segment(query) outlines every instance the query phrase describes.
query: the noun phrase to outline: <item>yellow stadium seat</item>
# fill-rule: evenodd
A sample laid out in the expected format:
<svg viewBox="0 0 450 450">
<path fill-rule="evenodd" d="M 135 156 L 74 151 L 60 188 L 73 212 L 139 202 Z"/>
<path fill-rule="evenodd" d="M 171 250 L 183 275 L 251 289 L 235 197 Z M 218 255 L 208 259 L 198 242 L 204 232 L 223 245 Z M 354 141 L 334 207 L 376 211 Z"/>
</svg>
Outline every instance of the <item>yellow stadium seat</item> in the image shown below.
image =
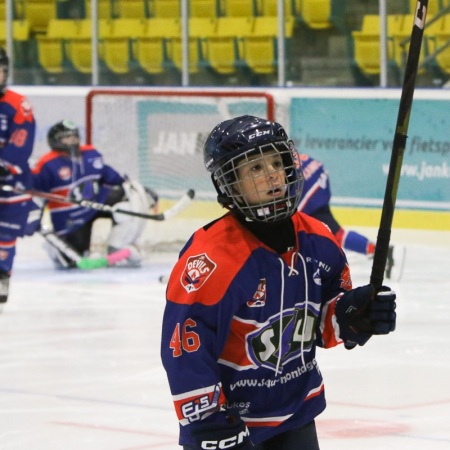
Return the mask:
<svg viewBox="0 0 450 450">
<path fill-rule="evenodd" d="M 55 38 L 43 36 L 37 36 L 37 45 L 38 61 L 40 65 L 46 72 L 55 74 L 64 72 L 65 57 L 64 54 L 64 43 L 63 39 L 55 37 Z"/>
<path fill-rule="evenodd" d="M 209 18 L 216 17 L 218 14 L 217 0 L 189 0 L 189 10 L 190 18 L 197 17 L 207 17 Z"/>
<path fill-rule="evenodd" d="M 81 38 L 90 38 L 92 34 L 92 22 L 90 18 L 86 19 L 82 19 L 78 20 L 79 26 L 78 32 L 76 37 Z M 99 39 L 111 35 L 111 27 L 112 21 L 109 19 L 99 19 L 98 24 L 98 31 Z"/>
<path fill-rule="evenodd" d="M 128 18 L 117 18 L 119 19 L 114 19 L 109 22 L 110 26 L 110 36 L 117 38 L 119 37 L 124 38 L 134 38 L 145 34 L 145 28 L 146 24 L 144 19 Z"/>
<path fill-rule="evenodd" d="M 37 48 L 39 64 L 43 67 L 46 72 L 51 73 L 60 73 L 64 72 L 67 63 L 65 55 L 65 39 L 69 39 L 77 36 L 79 26 L 79 22 L 77 20 L 65 19 L 51 19 L 48 25 L 46 35 L 37 35 Z"/>
<path fill-rule="evenodd" d="M 214 36 L 217 24 L 217 19 L 209 17 L 210 18 L 204 17 L 191 17 L 189 20 L 189 31 L 190 37 L 200 38 Z"/>
<path fill-rule="evenodd" d="M 331 21 L 332 5 L 332 0 L 302 0 L 300 7 L 300 14 L 303 20 L 307 26 L 313 29 L 328 29 L 334 27 Z"/>
<path fill-rule="evenodd" d="M 278 36 L 278 17 L 261 16 L 255 18 L 251 36 L 271 36 L 275 37 Z M 285 23 L 285 34 L 286 38 L 292 38 L 294 29 L 294 19 L 292 16 L 286 18 Z"/>
<path fill-rule="evenodd" d="M 3 0 L 0 4 L 0 21 L 4 21 L 6 18 L 6 2 L 4 1 Z"/>
<path fill-rule="evenodd" d="M 272 37 L 258 36 L 243 37 L 243 59 L 248 66 L 254 73 L 261 74 L 269 74 L 274 73 L 276 68 L 275 59 L 275 49 L 276 39 Z"/>
<path fill-rule="evenodd" d="M 76 38 L 68 40 L 66 46 L 67 56 L 70 61 L 76 70 L 81 73 L 88 74 L 92 73 L 92 47 L 90 38 Z"/>
<path fill-rule="evenodd" d="M 403 15 L 403 20 L 402 27 L 394 30 L 391 35 L 390 27 L 388 22 L 388 32 L 392 39 L 393 45 L 392 57 L 395 61 L 398 67 L 403 68 L 405 67 L 409 49 L 410 39 L 414 22 L 414 14 Z M 421 65 L 426 55 L 435 52 L 438 45 L 438 36 L 442 31 L 444 26 L 445 16 L 434 22 L 430 22 L 433 16 L 429 15 L 427 19 L 423 37 L 423 44 L 419 58 L 419 66 L 418 73 L 424 73 L 427 69 Z"/>
<path fill-rule="evenodd" d="M 276 69 L 276 46 L 278 34 L 278 18 L 273 16 L 261 16 L 255 18 L 251 35 L 242 39 L 242 49 L 243 59 L 248 66 L 254 73 L 263 74 L 267 74 L 274 73 Z M 285 20 L 285 35 L 286 39 L 292 39 L 294 27 L 294 16 L 288 16 Z"/>
<path fill-rule="evenodd" d="M 189 20 L 189 34 L 190 38 L 196 38 L 198 43 L 199 60 L 203 63 L 203 55 L 205 52 L 205 38 L 207 38 L 215 35 L 216 28 L 217 24 L 217 19 L 210 17 L 211 18 L 203 17 L 191 17 Z"/>
<path fill-rule="evenodd" d="M 189 38 L 189 56 L 188 69 L 189 73 L 199 73 L 200 49 L 200 44 L 199 39 L 195 38 Z M 181 71 L 182 69 L 182 42 L 180 38 L 172 38 L 168 43 L 168 59 L 173 62 L 174 66 Z"/>
<path fill-rule="evenodd" d="M 92 28 L 92 23 L 91 19 L 82 19 L 77 21 L 79 22 L 78 32 L 76 36 L 66 39 L 66 43 L 65 48 L 67 57 L 77 71 L 85 74 L 92 73 L 92 44 L 91 40 Z M 98 50 L 99 60 L 103 59 L 103 40 L 112 36 L 112 21 L 108 19 L 100 19 L 98 23 L 98 39 L 99 37 Z"/>
<path fill-rule="evenodd" d="M 233 53 L 237 63 L 241 58 L 242 52 L 242 37 L 251 35 L 253 30 L 254 18 L 252 17 L 231 17 L 228 16 L 224 17 L 219 17 L 216 21 L 216 28 L 213 42 L 208 44 L 212 47 L 214 54 L 216 48 L 223 48 L 227 55 L 231 55 Z"/>
<path fill-rule="evenodd" d="M 20 67 L 25 67 L 29 65 L 28 58 L 28 47 L 31 29 L 28 21 L 24 20 L 13 20 L 13 48 L 15 60 L 14 61 L 15 66 Z M 2 20 L 0 23 L 0 47 L 6 49 L 6 21 Z"/>
<path fill-rule="evenodd" d="M 213 70 L 220 74 L 232 74 L 236 72 L 236 66 L 239 56 L 237 39 L 233 37 L 210 37 L 205 39 L 205 59 Z"/>
<path fill-rule="evenodd" d="M 45 33 L 49 20 L 57 18 L 57 11 L 56 0 L 23 0 L 23 15 L 24 19 L 29 21 L 32 33 Z"/>
<path fill-rule="evenodd" d="M 251 35 L 254 22 L 254 17 L 218 17 L 216 24 L 216 30 L 215 34 L 219 37 L 240 37 L 244 36 Z"/>
<path fill-rule="evenodd" d="M 363 19 L 361 31 L 353 31 L 352 34 L 354 45 L 354 58 L 356 63 L 361 70 L 368 75 L 380 74 L 380 20 L 379 15 L 365 15 Z M 403 26 L 404 19 L 404 15 L 389 15 L 387 19 L 388 53 L 388 60 L 395 60 L 395 46 L 392 37 L 399 33 Z"/>
<path fill-rule="evenodd" d="M 140 37 L 136 39 L 135 53 L 135 57 L 140 67 L 146 72 L 150 74 L 160 74 L 164 72 L 165 53 L 164 48 L 164 39 L 160 37 Z"/>
<path fill-rule="evenodd" d="M 128 73 L 130 69 L 130 65 L 133 61 L 133 48 L 136 38 L 144 35 L 145 26 L 143 20 L 130 18 L 115 19 L 110 21 L 110 26 L 109 35 L 102 37 L 102 58 L 108 69 L 115 73 L 120 74 Z"/>
<path fill-rule="evenodd" d="M 115 0 L 115 6 L 114 11 L 117 18 L 133 18 L 140 19 L 145 18 L 149 16 L 148 5 L 147 0 Z"/>
<path fill-rule="evenodd" d="M 150 14 L 152 17 L 159 18 L 168 17 L 179 18 L 181 14 L 180 0 L 152 0 L 150 6 Z"/>
<path fill-rule="evenodd" d="M 48 24 L 45 35 L 37 35 L 37 47 L 38 61 L 40 65 L 46 72 L 54 74 L 63 73 L 67 63 L 65 55 L 65 39 L 76 36 L 78 31 L 79 21 L 67 19 L 51 19 Z"/>
<path fill-rule="evenodd" d="M 259 8 L 260 10 L 259 14 L 263 16 L 267 16 L 278 17 L 278 0 L 260 0 L 260 4 Z M 284 11 L 285 17 L 292 16 L 294 15 L 293 11 L 292 0 L 284 0 Z M 305 0 L 303 0 L 304 4 Z"/>
<path fill-rule="evenodd" d="M 181 26 L 179 18 L 169 17 L 154 17 L 144 20 L 144 31 L 142 36 L 136 38 L 136 42 L 135 57 L 141 68 L 150 74 L 159 74 L 164 72 L 166 60 L 167 61 L 166 40 L 181 37 Z"/>
<path fill-rule="evenodd" d="M 98 9 L 97 13 L 99 19 L 111 19 L 113 16 L 113 0 L 98 0 Z M 86 18 L 91 18 L 91 0 L 85 0 L 85 14 Z"/>
<path fill-rule="evenodd" d="M 103 40 L 102 49 L 102 59 L 109 70 L 115 73 L 120 74 L 128 73 L 130 68 L 131 52 L 131 43 L 130 39 L 123 37 L 108 37 Z"/>
<path fill-rule="evenodd" d="M 25 20 L 13 20 L 13 36 L 14 40 L 21 41 L 28 41 L 30 34 L 30 23 Z M 0 40 L 3 44 L 6 40 L 6 20 L 0 20 Z"/>
<path fill-rule="evenodd" d="M 255 4 L 255 0 L 222 0 L 222 15 L 236 17 L 241 16 L 248 17 L 256 15 Z"/>
<path fill-rule="evenodd" d="M 179 18 L 169 18 L 165 17 L 163 18 L 151 18 L 144 21 L 144 36 L 149 37 L 165 37 L 169 38 L 174 37 L 181 37 L 181 26 Z"/>
<path fill-rule="evenodd" d="M 77 36 L 80 24 L 79 20 L 73 19 L 50 19 L 45 36 L 51 38 L 68 38 Z"/>
<path fill-rule="evenodd" d="M 441 24 L 436 26 L 435 35 L 435 46 L 433 50 L 436 54 L 435 59 L 438 66 L 441 71 L 447 74 L 450 74 L 450 14 L 446 14 L 441 20 Z M 431 33 L 429 29 L 427 33 Z"/>
</svg>

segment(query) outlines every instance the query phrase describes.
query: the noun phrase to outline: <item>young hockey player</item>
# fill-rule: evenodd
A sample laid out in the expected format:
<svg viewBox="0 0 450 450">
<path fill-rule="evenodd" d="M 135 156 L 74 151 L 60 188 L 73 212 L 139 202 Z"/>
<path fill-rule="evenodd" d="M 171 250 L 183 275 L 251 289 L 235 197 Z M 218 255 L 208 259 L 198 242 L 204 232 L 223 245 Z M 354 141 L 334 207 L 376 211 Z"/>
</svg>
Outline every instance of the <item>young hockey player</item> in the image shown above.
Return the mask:
<svg viewBox="0 0 450 450">
<path fill-rule="evenodd" d="M 242 116 L 221 123 L 213 129 L 204 146 L 204 160 L 218 194 L 218 200 L 229 212 L 195 232 L 182 250 L 168 282 L 166 306 L 163 318 L 161 352 L 180 426 L 179 444 L 185 449 L 202 449 L 315 450 L 319 449 L 314 420 L 325 408 L 324 385 L 315 356 L 317 346 L 328 348 L 344 343 L 349 348 L 366 343 L 373 334 L 389 334 L 395 327 L 395 293 L 385 286 L 378 292 L 370 285 L 353 289 L 346 257 L 336 239 L 323 223 L 297 210 L 304 183 L 299 156 L 281 124 L 250 116 Z"/>
<path fill-rule="evenodd" d="M 305 179 L 302 197 L 299 206 L 299 210 L 327 224 L 339 243 L 344 249 L 366 255 L 372 259 L 375 249 L 375 243 L 370 240 L 365 236 L 353 230 L 344 230 L 334 217 L 330 208 L 331 192 L 329 175 L 323 164 L 319 161 L 306 154 L 300 154 L 302 164 L 304 179 Z M 390 245 L 388 253 L 388 257 L 386 267 L 386 278 L 390 280 L 394 262 L 394 246 Z M 398 258 L 403 260 L 403 249 L 396 254 Z M 402 263 L 400 260 L 398 266 Z"/>
<path fill-rule="evenodd" d="M 158 197 L 153 191 L 143 188 L 138 182 L 128 180 L 110 166 L 104 163 L 102 154 L 90 145 L 80 146 L 79 131 L 75 124 L 66 119 L 52 126 L 48 133 L 48 144 L 51 150 L 41 157 L 33 169 L 33 186 L 35 190 L 54 194 L 78 201 L 85 200 L 93 201 L 125 210 L 146 213 L 151 208 L 156 208 Z M 81 256 L 88 256 L 91 245 L 91 235 L 94 222 L 100 218 L 108 218 L 112 220 L 112 226 L 107 241 L 109 254 L 126 247 L 132 249 L 131 256 L 125 261 L 121 261 L 120 266 L 139 267 L 141 262 L 138 250 L 134 245 L 142 233 L 146 223 L 145 219 L 123 214 L 104 212 L 81 206 L 79 204 L 48 201 L 48 205 L 54 233 Z M 76 267 L 75 261 L 67 255 L 49 244 L 48 249 L 50 256 L 58 268 L 67 268 Z"/>
<path fill-rule="evenodd" d="M 35 135 L 35 121 L 30 104 L 24 96 L 7 88 L 7 82 L 9 67 L 9 59 L 4 49 L 0 47 L 0 185 L 19 187 L 23 189 L 29 189 L 31 185 L 31 174 L 28 160 L 32 152 Z M 24 235 L 28 214 L 32 204 L 30 196 L 2 190 L 0 188 L 0 305 L 7 301 L 9 288 L 9 282 L 16 252 L 16 239 Z"/>
</svg>

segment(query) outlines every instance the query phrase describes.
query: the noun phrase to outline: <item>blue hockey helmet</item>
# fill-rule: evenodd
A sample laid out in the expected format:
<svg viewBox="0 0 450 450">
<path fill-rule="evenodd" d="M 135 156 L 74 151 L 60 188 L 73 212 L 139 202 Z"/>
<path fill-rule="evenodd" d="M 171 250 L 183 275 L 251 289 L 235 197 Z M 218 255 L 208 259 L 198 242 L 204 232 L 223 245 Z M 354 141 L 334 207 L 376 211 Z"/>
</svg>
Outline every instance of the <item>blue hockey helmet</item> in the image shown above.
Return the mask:
<svg viewBox="0 0 450 450">
<path fill-rule="evenodd" d="M 218 202 L 228 209 L 238 209 L 248 220 L 263 222 L 276 222 L 287 218 L 293 215 L 297 209 L 301 197 L 304 180 L 301 168 L 300 159 L 293 143 L 289 139 L 285 130 L 279 123 L 253 116 L 246 115 L 222 122 L 213 129 L 208 137 L 204 146 L 204 163 L 206 168 L 211 174 L 212 180 L 218 195 Z M 285 176 L 283 187 L 277 187 L 278 193 L 273 198 L 249 202 L 239 191 L 238 167 L 241 167 L 244 161 L 254 164 L 256 159 L 262 161 L 268 152 L 279 155 L 281 159 Z M 280 192 L 285 192 L 281 197 Z M 255 192 L 257 198 L 259 193 Z"/>
</svg>

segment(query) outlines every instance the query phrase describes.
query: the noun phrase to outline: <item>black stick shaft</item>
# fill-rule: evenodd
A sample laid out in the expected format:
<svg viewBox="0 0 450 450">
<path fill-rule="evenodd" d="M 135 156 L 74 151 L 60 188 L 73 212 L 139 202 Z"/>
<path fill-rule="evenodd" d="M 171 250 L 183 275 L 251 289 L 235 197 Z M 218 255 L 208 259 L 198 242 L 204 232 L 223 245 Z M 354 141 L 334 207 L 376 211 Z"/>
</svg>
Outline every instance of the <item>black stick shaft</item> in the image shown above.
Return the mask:
<svg viewBox="0 0 450 450">
<path fill-rule="evenodd" d="M 9 192 L 14 192 L 42 198 L 54 202 L 64 204 L 74 204 L 104 212 L 115 213 L 119 213 L 145 219 L 160 221 L 166 220 L 177 214 L 185 208 L 195 196 L 195 193 L 193 189 L 189 189 L 172 207 L 162 213 L 154 214 L 148 214 L 116 208 L 111 206 L 87 200 L 79 200 L 71 199 L 55 194 L 32 190 L 21 189 L 10 185 L 0 185 L 0 189 Z"/>
<path fill-rule="evenodd" d="M 428 0 L 418 0 L 414 17 L 414 21 L 405 71 L 393 145 L 380 223 L 375 250 L 370 282 L 375 288 L 380 288 L 383 283 L 384 272 L 387 260 L 390 239 L 395 205 L 400 177 L 404 151 L 406 146 L 407 134 L 414 92 L 416 78 L 428 4 Z"/>
</svg>

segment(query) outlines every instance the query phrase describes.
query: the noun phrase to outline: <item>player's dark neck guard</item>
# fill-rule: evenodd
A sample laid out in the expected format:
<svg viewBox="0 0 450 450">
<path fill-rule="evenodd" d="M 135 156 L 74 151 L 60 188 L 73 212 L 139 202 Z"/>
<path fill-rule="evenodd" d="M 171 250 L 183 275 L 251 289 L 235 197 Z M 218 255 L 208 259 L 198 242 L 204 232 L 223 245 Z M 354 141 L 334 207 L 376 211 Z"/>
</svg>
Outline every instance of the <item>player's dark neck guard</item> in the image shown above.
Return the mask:
<svg viewBox="0 0 450 450">
<path fill-rule="evenodd" d="M 294 226 L 291 218 L 289 218 L 275 222 L 269 222 L 249 221 L 241 212 L 232 210 L 238 221 L 262 242 L 275 251 L 280 254 L 284 253 L 296 245 L 296 240 Z"/>
</svg>

